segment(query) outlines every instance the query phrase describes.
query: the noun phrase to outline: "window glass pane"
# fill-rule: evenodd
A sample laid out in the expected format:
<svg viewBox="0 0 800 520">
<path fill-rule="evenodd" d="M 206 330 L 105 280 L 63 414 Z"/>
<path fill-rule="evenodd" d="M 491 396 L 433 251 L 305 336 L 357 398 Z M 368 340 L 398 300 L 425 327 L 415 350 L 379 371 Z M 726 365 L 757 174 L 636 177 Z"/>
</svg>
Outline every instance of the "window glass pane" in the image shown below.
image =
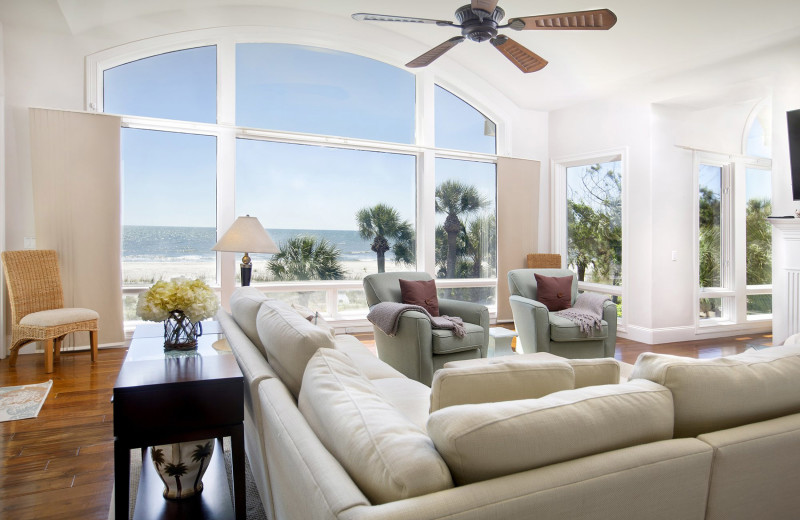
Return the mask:
<svg viewBox="0 0 800 520">
<path fill-rule="evenodd" d="M 722 287 L 720 264 L 722 243 L 721 230 L 721 201 L 722 167 L 701 164 L 699 168 L 699 273 L 699 287 Z"/>
<path fill-rule="evenodd" d="M 772 294 L 763 294 L 761 295 L 751 295 L 747 296 L 747 315 L 755 315 L 772 314 Z"/>
<path fill-rule="evenodd" d="M 771 171 L 752 168 L 746 168 L 746 239 L 747 285 L 768 285 L 772 283 L 772 256 L 771 224 L 765 219 L 772 214 L 771 199 Z"/>
<path fill-rule="evenodd" d="M 723 317 L 723 298 L 701 298 L 699 306 L 699 316 L 701 321 L 711 319 Z"/>
<path fill-rule="evenodd" d="M 208 283 L 216 283 L 216 255 L 211 249 L 216 241 L 216 138 L 209 136 L 123 128 L 121 141 L 122 155 L 122 262 L 123 286 L 148 286 L 157 281 L 179 276 L 202 279 Z"/>
<path fill-rule="evenodd" d="M 210 123 L 216 122 L 216 46 L 208 46 L 166 53 L 127 63 L 104 71 L 103 76 L 103 98 L 104 112 L 109 113 L 152 117 Z"/>
<path fill-rule="evenodd" d="M 496 152 L 496 127 L 494 122 L 490 120 L 462 99 L 437 85 L 435 89 L 435 142 L 437 148 L 453 149 L 493 154 Z"/>
<path fill-rule="evenodd" d="M 622 285 L 622 193 L 621 160 L 567 168 L 567 239 L 568 253 L 567 264 L 578 274 L 578 280 L 609 285 Z"/>
<path fill-rule="evenodd" d="M 496 164 L 436 158 L 436 184 L 435 199 L 437 219 L 435 257 L 438 278 L 492 278 L 497 276 L 496 190 Z"/>
<path fill-rule="evenodd" d="M 416 161 L 414 156 L 240 139 L 237 143 L 236 208 L 238 215 L 249 214 L 258 218 L 281 249 L 278 255 L 254 255 L 253 283 L 282 280 L 358 279 L 379 271 L 416 271 L 415 252 L 415 177 Z"/>
<path fill-rule="evenodd" d="M 239 126 L 350 137 L 409 144 L 414 142 L 415 76 L 407 71 L 369 58 L 326 49 L 285 44 L 257 43 L 237 44 L 236 57 L 236 121 Z"/>
<path fill-rule="evenodd" d="M 275 292 L 265 291 L 264 294 L 269 298 L 280 300 L 290 304 L 298 304 L 309 308 L 322 314 L 328 314 L 327 303 L 327 296 L 325 291 L 308 291 L 286 292 Z"/>
<path fill-rule="evenodd" d="M 437 297 L 440 298 L 467 301 L 487 306 L 491 306 L 496 305 L 497 300 L 496 295 L 496 287 L 470 287 L 466 288 L 441 288 L 437 289 Z"/>
<path fill-rule="evenodd" d="M 337 300 L 338 311 L 340 315 L 349 316 L 357 316 L 361 317 L 367 314 L 369 310 L 366 299 L 366 295 L 363 289 L 356 290 L 346 290 L 338 291 Z"/>
</svg>

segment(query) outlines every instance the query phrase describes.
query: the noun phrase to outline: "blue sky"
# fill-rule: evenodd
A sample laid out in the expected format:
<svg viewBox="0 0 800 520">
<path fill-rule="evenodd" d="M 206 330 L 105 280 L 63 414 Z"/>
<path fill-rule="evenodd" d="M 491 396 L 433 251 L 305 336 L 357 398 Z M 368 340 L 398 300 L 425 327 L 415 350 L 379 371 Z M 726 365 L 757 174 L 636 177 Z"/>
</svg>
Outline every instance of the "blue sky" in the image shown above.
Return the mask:
<svg viewBox="0 0 800 520">
<path fill-rule="evenodd" d="M 415 77 L 409 71 L 363 57 L 319 48 L 280 44 L 238 44 L 236 63 L 236 125 L 412 144 L 414 140 Z M 356 229 L 354 214 L 360 208 L 382 202 L 394 206 L 404 219 L 415 222 L 416 197 L 414 156 L 237 139 L 236 167 L 236 213 L 256 215 L 266 227 L 304 229 Z M 123 224 L 137 225 L 216 226 L 216 138 L 208 136 L 124 128 L 122 142 L 123 170 Z M 162 54 L 110 69 L 104 72 L 104 108 L 106 112 L 210 123 L 216 122 L 216 46 L 210 46 Z M 436 142 L 438 147 L 495 153 L 494 125 L 464 101 L 437 85 L 435 93 Z M 475 185 L 495 204 L 495 165 L 439 159 L 437 163 L 436 183 L 452 177 Z"/>
</svg>

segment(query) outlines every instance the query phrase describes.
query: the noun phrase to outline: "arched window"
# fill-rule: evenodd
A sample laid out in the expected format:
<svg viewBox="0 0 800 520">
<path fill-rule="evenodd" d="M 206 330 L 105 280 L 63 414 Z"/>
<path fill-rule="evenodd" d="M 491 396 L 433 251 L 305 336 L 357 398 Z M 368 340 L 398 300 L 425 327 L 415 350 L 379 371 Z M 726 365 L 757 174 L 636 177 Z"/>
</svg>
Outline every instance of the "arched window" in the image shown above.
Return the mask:
<svg viewBox="0 0 800 520">
<path fill-rule="evenodd" d="M 253 254 L 253 284 L 277 297 L 309 304 L 335 318 L 364 315 L 366 308 L 360 281 L 367 273 L 383 270 L 425 270 L 444 279 L 441 286 L 463 297 L 494 305 L 496 277 L 496 123 L 462 99 L 436 85 L 424 89 L 415 83 L 423 80 L 408 71 L 367 57 L 329 49 L 282 43 L 216 44 L 212 38 L 208 45 L 174 50 L 122 63 L 97 59 L 102 95 L 95 103 L 105 111 L 123 114 L 123 267 L 126 319 L 135 320 L 133 305 L 137 292 L 157 280 L 179 275 L 203 278 L 210 283 L 232 288 L 238 275 L 231 257 L 213 253 L 210 248 L 238 215 L 256 215 L 286 255 Z M 440 243 L 436 228 L 446 216 L 441 210 L 431 214 L 440 185 L 454 180 L 479 193 L 480 208 L 460 208 L 457 217 L 462 225 L 454 242 Z M 420 128 L 433 117 L 435 142 L 421 142 Z M 308 245 L 315 253 L 292 263 L 284 260 Z M 417 96 L 431 91 L 433 99 L 418 104 Z M 420 105 L 435 108 L 422 112 Z"/>
</svg>

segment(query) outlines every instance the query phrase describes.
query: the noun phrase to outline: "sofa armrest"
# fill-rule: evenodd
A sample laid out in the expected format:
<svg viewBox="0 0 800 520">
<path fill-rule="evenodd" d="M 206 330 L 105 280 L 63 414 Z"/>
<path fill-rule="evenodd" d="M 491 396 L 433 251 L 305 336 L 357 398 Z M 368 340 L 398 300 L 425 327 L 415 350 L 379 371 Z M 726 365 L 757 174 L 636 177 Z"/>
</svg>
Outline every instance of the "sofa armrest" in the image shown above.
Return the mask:
<svg viewBox="0 0 800 520">
<path fill-rule="evenodd" d="M 509 297 L 516 330 L 519 334 L 519 338 L 524 353 L 549 352 L 549 311 L 545 305 L 535 300 L 515 295 Z"/>
</svg>

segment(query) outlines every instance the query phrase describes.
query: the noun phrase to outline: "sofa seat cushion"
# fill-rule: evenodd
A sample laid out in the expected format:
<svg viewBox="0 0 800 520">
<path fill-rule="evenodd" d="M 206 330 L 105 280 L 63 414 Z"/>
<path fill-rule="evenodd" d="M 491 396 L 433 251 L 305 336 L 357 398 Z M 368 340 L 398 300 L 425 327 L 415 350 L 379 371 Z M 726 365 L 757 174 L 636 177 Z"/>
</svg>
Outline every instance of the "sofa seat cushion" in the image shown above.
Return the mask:
<svg viewBox="0 0 800 520">
<path fill-rule="evenodd" d="M 672 438 L 673 404 L 671 394 L 667 388 L 649 381 L 638 380 L 619 385 L 606 385 L 556 392 L 540 399 L 533 399 L 457 406 L 440 409 L 430 415 L 427 430 L 437 449 L 447 463 L 455 482 L 460 485 L 491 479 L 590 455 Z"/>
<path fill-rule="evenodd" d="M 391 377 L 392 378 L 372 379 L 371 381 L 383 398 L 389 403 L 393 405 L 407 418 L 414 424 L 424 431 L 426 430 L 429 411 L 431 388 L 417 381 L 404 377 L 399 378 Z"/>
<path fill-rule="evenodd" d="M 551 341 L 561 342 L 604 340 L 608 337 L 608 323 L 602 319 L 600 330 L 593 330 L 591 335 L 581 331 L 578 324 L 568 319 L 549 312 L 550 332 Z"/>
<path fill-rule="evenodd" d="M 299 394 L 304 371 L 309 360 L 316 351 L 321 348 L 334 349 L 334 339 L 329 333 L 306 320 L 286 303 L 278 300 L 264 301 L 257 315 L 257 330 L 262 343 L 265 347 L 268 361 L 285 385 L 296 398 Z"/>
<path fill-rule="evenodd" d="M 413 423 L 396 407 L 387 401 L 374 385 L 354 366 L 347 354 L 331 349 L 319 349 L 308 363 L 303 379 L 298 406 L 303 415 L 322 443 L 345 469 L 372 504 L 380 504 L 431 493 L 452 487 L 452 480 L 448 468 L 423 429 Z"/>
<path fill-rule="evenodd" d="M 257 326 L 257 317 L 262 303 L 269 300 L 261 291 L 254 287 L 247 286 L 238 288 L 231 295 L 229 303 L 232 316 L 236 323 L 250 340 L 261 352 L 266 357 L 266 350 L 259 337 Z"/>
<path fill-rule="evenodd" d="M 538 398 L 555 392 L 574 388 L 575 376 L 572 367 L 563 360 L 550 361 L 516 360 L 511 359 L 500 362 L 452 367 L 446 367 L 435 372 L 431 386 L 430 407 L 431 412 L 450 406 Z"/>
<path fill-rule="evenodd" d="M 351 359 L 356 367 L 370 380 L 376 379 L 393 378 L 405 378 L 404 375 L 381 360 L 354 336 L 344 334 L 336 336 L 334 349 L 346 353 Z"/>
<path fill-rule="evenodd" d="M 637 360 L 631 378 L 644 378 L 663 385 L 671 390 L 675 403 L 675 437 L 694 437 L 704 433 L 731 428 L 800 412 L 800 345 L 767 348 L 759 351 L 749 351 L 733 356 L 709 359 L 698 359 L 650 353 L 642 353 Z"/>
<path fill-rule="evenodd" d="M 479 325 L 464 322 L 465 332 L 464 337 L 456 337 L 452 330 L 442 329 L 432 329 L 432 349 L 434 354 L 445 354 L 464 351 L 479 348 L 483 345 L 484 335 L 484 329 Z"/>
</svg>

